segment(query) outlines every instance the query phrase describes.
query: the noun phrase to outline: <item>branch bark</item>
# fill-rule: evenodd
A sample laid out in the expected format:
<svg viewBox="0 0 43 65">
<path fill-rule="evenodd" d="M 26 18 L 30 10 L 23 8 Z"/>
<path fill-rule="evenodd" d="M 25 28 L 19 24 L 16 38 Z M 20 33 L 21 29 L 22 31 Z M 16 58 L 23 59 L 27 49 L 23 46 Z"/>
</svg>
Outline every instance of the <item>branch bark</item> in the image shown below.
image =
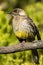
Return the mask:
<svg viewBox="0 0 43 65">
<path fill-rule="evenodd" d="M 43 49 L 43 41 L 41 40 L 37 40 L 39 41 L 27 42 L 25 44 L 24 40 L 22 43 L 18 43 L 18 44 L 12 46 L 0 47 L 0 54 L 6 54 L 18 52 L 23 51 L 35 49 Z"/>
</svg>

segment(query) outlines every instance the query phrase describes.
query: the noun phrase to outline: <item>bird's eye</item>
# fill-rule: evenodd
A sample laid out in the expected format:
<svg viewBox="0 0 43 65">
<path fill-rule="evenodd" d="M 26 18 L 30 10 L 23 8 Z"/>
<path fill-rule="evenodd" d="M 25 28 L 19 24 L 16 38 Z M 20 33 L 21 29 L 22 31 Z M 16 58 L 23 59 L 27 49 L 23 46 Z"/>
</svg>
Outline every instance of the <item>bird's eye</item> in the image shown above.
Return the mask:
<svg viewBox="0 0 43 65">
<path fill-rule="evenodd" d="M 14 10 L 14 12 L 17 12 L 17 10 Z"/>
</svg>

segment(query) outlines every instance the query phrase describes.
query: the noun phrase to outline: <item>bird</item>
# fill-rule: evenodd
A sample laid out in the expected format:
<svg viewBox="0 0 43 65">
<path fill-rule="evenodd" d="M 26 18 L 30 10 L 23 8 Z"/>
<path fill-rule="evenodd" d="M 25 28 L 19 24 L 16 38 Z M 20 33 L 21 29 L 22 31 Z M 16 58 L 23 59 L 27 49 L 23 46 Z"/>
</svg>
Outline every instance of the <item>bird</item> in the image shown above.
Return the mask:
<svg viewBox="0 0 43 65">
<path fill-rule="evenodd" d="M 28 17 L 26 13 L 23 9 L 17 8 L 16 8 L 11 12 L 10 13 L 13 17 L 12 21 L 12 25 L 13 31 L 15 35 L 18 39 L 20 42 L 25 41 L 31 42 L 35 40 L 35 36 L 37 36 L 37 39 L 40 40 L 41 40 L 40 34 L 38 29 L 31 18 L 29 16 Z M 36 64 L 39 64 L 39 58 L 38 51 L 35 49 L 33 49 L 32 51 L 31 49 L 33 60 Z"/>
</svg>

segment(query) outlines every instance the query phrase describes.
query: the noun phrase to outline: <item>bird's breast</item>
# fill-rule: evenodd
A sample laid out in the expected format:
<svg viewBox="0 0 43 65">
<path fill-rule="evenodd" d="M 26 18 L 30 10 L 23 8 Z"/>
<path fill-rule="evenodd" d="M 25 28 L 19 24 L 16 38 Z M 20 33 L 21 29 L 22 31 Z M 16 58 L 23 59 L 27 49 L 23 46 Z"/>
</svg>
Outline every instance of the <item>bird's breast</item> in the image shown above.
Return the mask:
<svg viewBox="0 0 43 65">
<path fill-rule="evenodd" d="M 18 22 L 14 21 L 13 22 L 13 30 L 16 36 L 19 38 L 25 39 L 29 37 L 34 37 L 33 32 L 33 30 L 30 24 L 28 23 L 26 19 L 24 20 L 20 19 L 18 20 L 16 21 Z"/>
</svg>

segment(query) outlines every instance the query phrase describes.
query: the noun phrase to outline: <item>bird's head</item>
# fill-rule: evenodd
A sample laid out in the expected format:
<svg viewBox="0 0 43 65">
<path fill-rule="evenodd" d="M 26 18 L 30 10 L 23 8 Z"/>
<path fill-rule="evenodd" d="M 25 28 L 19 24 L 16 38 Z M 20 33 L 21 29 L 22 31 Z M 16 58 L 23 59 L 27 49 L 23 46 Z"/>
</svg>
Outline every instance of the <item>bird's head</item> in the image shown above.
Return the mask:
<svg viewBox="0 0 43 65">
<path fill-rule="evenodd" d="M 25 16 L 26 14 L 24 10 L 19 8 L 15 8 L 12 12 L 8 13 L 14 16 L 15 15 Z"/>
</svg>

